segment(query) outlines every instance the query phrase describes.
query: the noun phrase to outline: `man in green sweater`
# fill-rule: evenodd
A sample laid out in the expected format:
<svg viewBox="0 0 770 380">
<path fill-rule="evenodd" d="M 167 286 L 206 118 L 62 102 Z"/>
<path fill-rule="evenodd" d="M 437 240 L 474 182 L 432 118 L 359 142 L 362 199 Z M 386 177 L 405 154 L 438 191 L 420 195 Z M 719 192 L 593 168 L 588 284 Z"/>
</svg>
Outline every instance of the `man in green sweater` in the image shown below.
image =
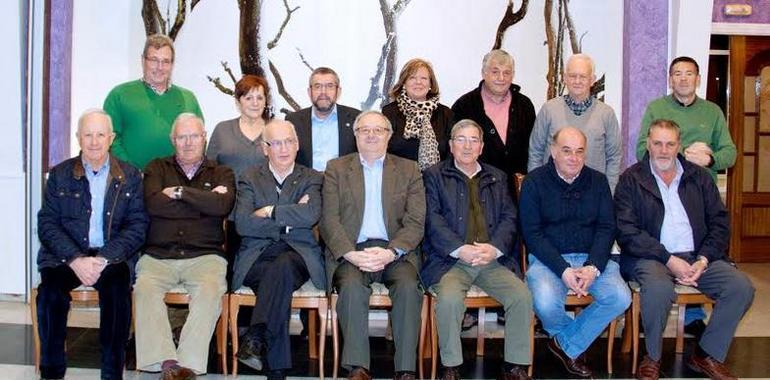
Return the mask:
<svg viewBox="0 0 770 380">
<path fill-rule="evenodd" d="M 179 86 L 172 85 L 170 79 L 174 63 L 175 53 L 172 40 L 168 36 L 156 34 L 147 37 L 142 56 L 143 78 L 121 84 L 111 90 L 104 102 L 104 110 L 109 114 L 113 121 L 115 136 L 111 149 L 112 154 L 142 170 L 151 159 L 172 155 L 174 151 L 169 138 L 173 121 L 179 114 L 187 112 L 193 113 L 202 118 L 202 113 L 196 98 L 192 92 Z"/>
<path fill-rule="evenodd" d="M 713 180 L 717 182 L 717 171 L 732 167 L 736 161 L 737 150 L 728 130 L 723 112 L 716 103 L 697 97 L 696 90 L 700 84 L 699 66 L 693 58 L 685 56 L 674 58 L 669 67 L 669 83 L 672 93 L 649 103 L 643 117 L 636 150 L 637 159 L 641 161 L 647 152 L 647 138 L 650 125 L 654 120 L 661 119 L 674 120 L 680 127 L 680 139 L 686 160 L 708 169 Z M 701 307 L 693 306 L 687 308 L 685 315 L 685 331 L 699 338 L 705 330 L 705 313 Z"/>
<path fill-rule="evenodd" d="M 692 57 L 681 56 L 674 59 L 669 68 L 669 85 L 672 90 L 672 94 L 656 99 L 649 103 L 643 117 L 636 150 L 637 159 L 641 160 L 646 152 L 646 138 L 651 121 L 658 119 L 666 119 L 675 121 L 681 128 L 681 143 L 684 148 L 684 155 L 687 160 L 710 170 L 712 177 L 716 182 L 716 172 L 732 167 L 735 162 L 737 153 L 735 145 L 729 133 L 723 112 L 716 103 L 697 97 L 696 90 L 700 84 L 699 66 Z"/>
</svg>

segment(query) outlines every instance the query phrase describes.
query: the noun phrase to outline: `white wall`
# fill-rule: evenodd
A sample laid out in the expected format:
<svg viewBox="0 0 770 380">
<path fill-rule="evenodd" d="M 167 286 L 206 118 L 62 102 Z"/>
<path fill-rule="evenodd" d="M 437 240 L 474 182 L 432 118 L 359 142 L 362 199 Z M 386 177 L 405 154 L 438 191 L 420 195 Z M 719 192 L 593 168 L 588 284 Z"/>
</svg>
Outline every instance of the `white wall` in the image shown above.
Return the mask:
<svg viewBox="0 0 770 380">
<path fill-rule="evenodd" d="M 4 6 L 0 16 L 0 48 L 5 58 L 0 60 L 0 70 L 3 74 L 3 84 L 0 88 L 0 115 L 3 115 L 3 127 L 0 133 L 0 193 L 0 210 L 2 210 L 2 221 L 0 225 L 0 242 L 2 242 L 2 263 L 0 271 L 0 294 L 25 294 L 26 267 L 25 240 L 25 180 L 23 164 L 22 94 L 22 84 L 25 79 L 21 64 L 23 53 L 20 1 L 8 1 Z"/>
<path fill-rule="evenodd" d="M 309 69 L 302 64 L 297 51 L 302 52 L 312 66 L 331 66 L 340 74 L 343 90 L 340 103 L 358 107 L 366 97 L 385 36 L 377 1 L 343 0 L 288 0 L 291 7 L 299 6 L 285 30 L 277 47 L 267 52 L 266 45 L 274 36 L 285 15 L 282 1 L 266 1 L 262 10 L 261 39 L 264 68 L 269 57 L 279 69 L 289 91 L 302 106 L 309 106 L 306 91 Z M 442 92 L 442 103 L 450 105 L 462 94 L 475 87 L 480 79 L 481 57 L 492 47 L 497 26 L 508 2 L 504 0 L 467 1 L 463 0 L 446 0 L 439 3 L 427 0 L 412 0 L 396 22 L 399 48 L 397 59 L 398 70 L 409 58 L 424 57 L 433 63 Z M 77 0 L 74 9 L 72 112 L 73 133 L 77 115 L 87 108 L 101 106 L 108 91 L 116 84 L 139 78 L 141 73 L 139 56 L 143 45 L 144 33 L 139 1 L 115 1 Z M 225 84 L 232 87 L 219 62 L 227 61 L 238 77 L 240 73 L 238 54 L 238 16 L 237 1 L 200 1 L 191 13 L 176 40 L 177 57 L 173 81 L 194 91 L 201 103 L 209 132 L 220 121 L 238 115 L 232 100 L 208 83 L 206 76 L 221 77 Z M 579 36 L 583 34 L 583 51 L 594 56 L 599 74 L 607 73 L 606 100 L 620 116 L 621 103 L 623 2 L 615 0 L 574 0 L 569 3 Z M 544 0 L 533 0 L 530 4 L 527 16 L 508 30 L 502 46 L 516 58 L 516 81 L 538 110 L 545 100 L 547 85 L 545 78 L 547 57 L 543 15 Z M 276 94 L 273 78 L 269 75 L 277 108 L 286 107 L 285 101 Z M 165 12 L 167 0 L 158 0 L 161 10 Z M 73 135 L 73 153 L 78 150 Z"/>
<path fill-rule="evenodd" d="M 713 0 L 701 0 L 697 1 L 685 0 L 671 0 L 670 7 L 670 29 L 669 62 L 679 56 L 690 56 L 698 62 L 701 78 L 701 85 L 697 90 L 697 95 L 705 99 L 706 94 L 706 87 L 708 75 L 710 36 L 711 38 Z"/>
</svg>

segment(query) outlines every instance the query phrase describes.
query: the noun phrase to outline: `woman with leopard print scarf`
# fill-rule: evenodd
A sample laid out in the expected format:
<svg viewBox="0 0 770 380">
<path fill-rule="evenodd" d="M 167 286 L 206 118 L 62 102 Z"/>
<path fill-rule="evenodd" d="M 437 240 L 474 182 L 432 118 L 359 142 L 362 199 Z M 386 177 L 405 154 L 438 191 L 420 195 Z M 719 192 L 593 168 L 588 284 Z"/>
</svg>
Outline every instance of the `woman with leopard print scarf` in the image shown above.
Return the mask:
<svg viewBox="0 0 770 380">
<path fill-rule="evenodd" d="M 382 112 L 390 120 L 393 127 L 393 135 L 389 143 L 388 152 L 395 155 L 417 161 L 420 168 L 423 171 L 446 157 L 448 150 L 448 142 L 452 119 L 452 111 L 444 105 L 439 103 L 439 89 L 432 67 L 427 61 L 420 59 L 412 59 L 406 63 L 402 69 L 397 82 L 390 92 L 393 102 L 383 107 Z"/>
</svg>

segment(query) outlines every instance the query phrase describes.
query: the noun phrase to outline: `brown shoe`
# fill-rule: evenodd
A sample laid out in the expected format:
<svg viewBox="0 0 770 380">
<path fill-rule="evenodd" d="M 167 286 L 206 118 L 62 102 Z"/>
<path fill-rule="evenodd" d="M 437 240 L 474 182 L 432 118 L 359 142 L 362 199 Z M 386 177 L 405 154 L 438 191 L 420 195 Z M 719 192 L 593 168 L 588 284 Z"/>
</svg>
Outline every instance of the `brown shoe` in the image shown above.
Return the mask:
<svg viewBox="0 0 770 380">
<path fill-rule="evenodd" d="M 460 380 L 461 378 L 459 372 L 459 367 L 455 366 L 456 367 L 444 367 L 443 372 L 443 374 L 441 378 L 443 380 Z"/>
<path fill-rule="evenodd" d="M 508 370 L 503 370 L 500 376 L 500 380 L 531 380 L 531 377 L 528 376 L 527 370 L 526 370 L 519 366 L 514 366 Z"/>
<path fill-rule="evenodd" d="M 354 369 L 350 371 L 348 375 L 348 379 L 351 380 L 370 380 L 373 378 L 370 374 L 365 368 L 361 367 L 354 367 Z"/>
<path fill-rule="evenodd" d="M 197 378 L 196 374 L 192 370 L 188 368 L 177 365 L 174 365 L 168 368 L 167 368 L 161 372 L 160 380 L 193 380 Z"/>
<path fill-rule="evenodd" d="M 640 380 L 658 380 L 660 371 L 660 362 L 652 359 L 649 356 L 645 355 L 639 368 L 637 369 L 636 378 Z"/>
<path fill-rule="evenodd" d="M 547 347 L 561 362 L 569 373 L 581 377 L 588 378 L 592 377 L 592 371 L 583 362 L 580 356 L 574 359 L 569 356 L 563 351 L 555 337 L 549 340 Z"/>
<path fill-rule="evenodd" d="M 688 359 L 687 363 L 690 368 L 695 371 L 703 374 L 712 379 L 719 380 L 737 380 L 737 378 L 730 374 L 729 369 L 722 363 L 709 356 L 702 357 L 692 353 Z"/>
<path fill-rule="evenodd" d="M 397 371 L 394 377 L 394 380 L 416 380 L 416 376 L 414 372 L 406 371 Z"/>
</svg>

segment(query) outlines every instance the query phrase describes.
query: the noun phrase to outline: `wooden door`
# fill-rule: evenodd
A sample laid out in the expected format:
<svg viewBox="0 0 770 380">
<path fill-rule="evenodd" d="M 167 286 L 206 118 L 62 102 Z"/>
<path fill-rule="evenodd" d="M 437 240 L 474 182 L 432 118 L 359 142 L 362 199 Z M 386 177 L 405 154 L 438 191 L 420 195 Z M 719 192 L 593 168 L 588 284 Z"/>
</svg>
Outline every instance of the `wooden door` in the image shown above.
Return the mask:
<svg viewBox="0 0 770 380">
<path fill-rule="evenodd" d="M 728 207 L 731 214 L 731 230 L 730 253 L 737 262 L 770 262 L 770 37 L 755 37 L 733 36 L 730 40 L 730 74 L 731 90 L 729 110 L 729 121 L 731 133 L 738 149 L 738 156 L 734 167 L 729 173 Z"/>
</svg>

